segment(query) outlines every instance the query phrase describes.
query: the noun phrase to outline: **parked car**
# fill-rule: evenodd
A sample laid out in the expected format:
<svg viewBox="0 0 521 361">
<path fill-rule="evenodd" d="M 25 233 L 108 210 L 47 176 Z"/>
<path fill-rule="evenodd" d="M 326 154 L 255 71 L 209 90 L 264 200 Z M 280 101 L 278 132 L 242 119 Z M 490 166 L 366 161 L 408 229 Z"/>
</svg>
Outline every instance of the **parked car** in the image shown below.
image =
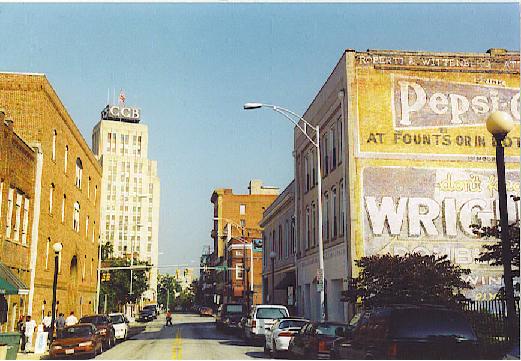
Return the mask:
<svg viewBox="0 0 521 361">
<path fill-rule="evenodd" d="M 244 304 L 222 304 L 219 308 L 216 314 L 216 328 L 219 330 L 237 330 L 241 319 L 244 315 Z"/>
<path fill-rule="evenodd" d="M 80 318 L 79 323 L 91 323 L 95 325 L 103 339 L 104 347 L 108 349 L 115 345 L 116 341 L 114 328 L 110 319 L 107 315 L 101 314 L 86 316 Z"/>
<path fill-rule="evenodd" d="M 265 331 L 271 327 L 277 319 L 286 318 L 289 316 L 289 311 L 285 306 L 279 305 L 255 305 L 257 306 L 252 306 L 245 324 L 244 331 L 245 339 L 249 342 L 255 343 L 258 341 L 264 342 L 265 338 Z"/>
<path fill-rule="evenodd" d="M 94 324 L 88 323 L 80 323 L 72 326 L 66 326 L 61 333 L 60 331 L 59 337 L 52 342 L 49 349 L 49 353 L 50 359 L 55 359 L 66 356 L 72 356 L 81 355 L 94 357 L 103 352 L 103 339 L 99 331 Z"/>
<path fill-rule="evenodd" d="M 310 322 L 303 326 L 298 333 L 296 333 L 290 341 L 288 349 L 291 354 L 299 358 L 310 359 L 330 359 L 330 351 L 334 340 L 338 337 L 344 334 L 347 325 L 342 323 L 325 321 L 326 322 Z"/>
<path fill-rule="evenodd" d="M 292 337 L 299 332 L 301 328 L 309 322 L 309 320 L 298 318 L 285 318 L 276 321 L 270 329 L 266 330 L 264 352 L 268 355 L 272 355 L 276 358 L 281 351 L 288 351 L 289 343 Z"/>
<path fill-rule="evenodd" d="M 154 319 L 155 317 L 156 319 L 159 314 L 159 310 L 156 304 L 149 304 L 151 305 L 147 305 L 142 309 L 148 309 L 152 310 L 155 316 Z"/>
<path fill-rule="evenodd" d="M 115 332 L 115 338 L 119 340 L 126 340 L 128 333 L 128 324 L 129 322 L 123 313 L 113 313 L 108 315 L 113 325 Z"/>
<path fill-rule="evenodd" d="M 394 306 L 381 307 L 365 312 L 356 326 L 353 330 L 348 330 L 345 336 L 334 341 L 331 358 L 343 359 L 477 359 L 479 355 L 477 336 L 462 312 L 440 306 L 392 305 Z"/>
<path fill-rule="evenodd" d="M 199 314 L 201 317 L 208 316 L 213 316 L 213 312 L 212 308 L 204 306 L 199 309 Z"/>
<path fill-rule="evenodd" d="M 156 316 L 154 310 L 150 309 L 142 309 L 139 314 L 138 321 L 139 322 L 148 322 L 154 320 Z"/>
</svg>

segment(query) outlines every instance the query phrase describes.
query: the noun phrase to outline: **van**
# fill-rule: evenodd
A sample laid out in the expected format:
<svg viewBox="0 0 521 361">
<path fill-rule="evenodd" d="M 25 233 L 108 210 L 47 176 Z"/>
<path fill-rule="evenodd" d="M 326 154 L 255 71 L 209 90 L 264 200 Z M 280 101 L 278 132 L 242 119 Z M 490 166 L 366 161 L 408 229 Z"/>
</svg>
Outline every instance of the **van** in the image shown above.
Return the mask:
<svg viewBox="0 0 521 361">
<path fill-rule="evenodd" d="M 275 322 L 280 319 L 289 317 L 289 311 L 284 305 L 257 305 L 251 307 L 244 329 L 244 336 L 247 342 L 255 343 L 259 341 L 265 341 L 265 333 L 268 328 L 269 330 Z"/>
</svg>

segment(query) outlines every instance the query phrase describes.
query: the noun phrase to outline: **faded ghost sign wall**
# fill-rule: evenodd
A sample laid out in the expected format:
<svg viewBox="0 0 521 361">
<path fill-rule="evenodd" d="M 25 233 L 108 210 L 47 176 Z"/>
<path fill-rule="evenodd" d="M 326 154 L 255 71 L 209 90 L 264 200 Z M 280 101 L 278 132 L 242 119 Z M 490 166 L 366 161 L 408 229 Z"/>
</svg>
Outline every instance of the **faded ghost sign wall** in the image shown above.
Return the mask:
<svg viewBox="0 0 521 361">
<path fill-rule="evenodd" d="M 419 252 L 425 254 L 447 254 L 451 261 L 463 267 L 472 269 L 473 273 L 469 279 L 475 288 L 471 295 L 496 293 L 501 281 L 501 272 L 497 268 L 475 261 L 484 242 L 473 235 L 471 225 L 476 224 L 487 226 L 494 224 L 499 218 L 499 210 L 497 200 L 497 180 L 494 171 L 477 169 L 386 167 L 368 167 L 363 170 L 363 195 L 362 200 L 364 247 L 364 255 L 381 253 L 402 254 L 409 252 Z M 519 195 L 519 172 L 507 172 L 507 187 L 509 195 Z M 508 207 L 510 222 L 520 218 L 519 202 L 514 202 L 510 196 Z"/>
</svg>

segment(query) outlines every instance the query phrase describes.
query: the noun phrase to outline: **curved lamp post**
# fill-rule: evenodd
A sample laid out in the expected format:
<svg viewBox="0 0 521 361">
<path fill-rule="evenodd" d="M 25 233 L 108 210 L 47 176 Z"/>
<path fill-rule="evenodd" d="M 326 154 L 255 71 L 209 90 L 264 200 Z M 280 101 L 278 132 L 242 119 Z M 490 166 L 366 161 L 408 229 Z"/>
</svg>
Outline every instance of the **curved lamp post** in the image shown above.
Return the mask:
<svg viewBox="0 0 521 361">
<path fill-rule="evenodd" d="M 507 324 L 510 341 L 514 340 L 515 334 L 515 328 L 514 321 L 516 313 L 514 295 L 512 275 L 511 262 L 512 257 L 510 240 L 508 237 L 508 221 L 507 200 L 505 172 L 504 149 L 502 143 L 507 134 L 513 129 L 514 125 L 512 118 L 508 113 L 501 111 L 495 111 L 489 115 L 486 121 L 487 130 L 493 135 L 496 141 L 496 160 L 498 184 L 498 192 L 500 215 L 500 230 L 503 269 L 504 273 L 505 294 L 507 309 Z"/>
<path fill-rule="evenodd" d="M 320 292 L 320 320 L 322 321 L 326 320 L 325 303 L 324 278 L 324 266 L 323 243 L 322 228 L 323 230 L 322 207 L 322 198 L 321 200 L 322 190 L 321 161 L 320 146 L 320 130 L 319 125 L 314 126 L 307 121 L 302 117 L 290 110 L 274 105 L 259 103 L 247 103 L 242 107 L 246 110 L 258 109 L 262 107 L 270 108 L 285 117 L 297 127 L 316 148 L 317 152 L 317 197 L 318 219 L 318 241 L 319 275 L 318 283 L 322 285 Z M 308 127 L 314 130 L 316 139 L 314 139 L 308 135 L 307 131 Z M 300 125 L 300 121 L 302 121 L 303 126 Z"/>
<path fill-rule="evenodd" d="M 51 327 L 49 339 L 52 344 L 54 334 L 56 314 L 56 305 L 57 299 L 56 301 L 57 285 L 58 274 L 59 260 L 59 255 L 62 250 L 63 246 L 60 242 L 53 244 L 53 249 L 55 253 L 54 262 L 55 265 L 54 270 L 53 288 L 52 305 L 52 310 Z"/>
</svg>

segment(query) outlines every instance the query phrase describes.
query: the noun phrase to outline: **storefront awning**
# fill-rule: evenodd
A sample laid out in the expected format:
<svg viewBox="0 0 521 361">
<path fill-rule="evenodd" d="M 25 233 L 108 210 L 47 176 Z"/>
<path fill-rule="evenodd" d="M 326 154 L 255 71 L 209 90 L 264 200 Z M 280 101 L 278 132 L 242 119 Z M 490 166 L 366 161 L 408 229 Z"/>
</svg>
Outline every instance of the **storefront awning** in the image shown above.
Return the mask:
<svg viewBox="0 0 521 361">
<path fill-rule="evenodd" d="M 275 288 L 280 290 L 281 289 L 286 289 L 290 286 L 291 286 L 295 287 L 296 281 L 296 275 L 294 271 L 289 271 L 284 274 L 284 275 L 276 285 Z"/>
<path fill-rule="evenodd" d="M 29 293 L 29 288 L 7 267 L 0 262 L 0 294 L 9 295 L 13 295 L 17 294 L 21 295 L 25 295 Z"/>
</svg>

